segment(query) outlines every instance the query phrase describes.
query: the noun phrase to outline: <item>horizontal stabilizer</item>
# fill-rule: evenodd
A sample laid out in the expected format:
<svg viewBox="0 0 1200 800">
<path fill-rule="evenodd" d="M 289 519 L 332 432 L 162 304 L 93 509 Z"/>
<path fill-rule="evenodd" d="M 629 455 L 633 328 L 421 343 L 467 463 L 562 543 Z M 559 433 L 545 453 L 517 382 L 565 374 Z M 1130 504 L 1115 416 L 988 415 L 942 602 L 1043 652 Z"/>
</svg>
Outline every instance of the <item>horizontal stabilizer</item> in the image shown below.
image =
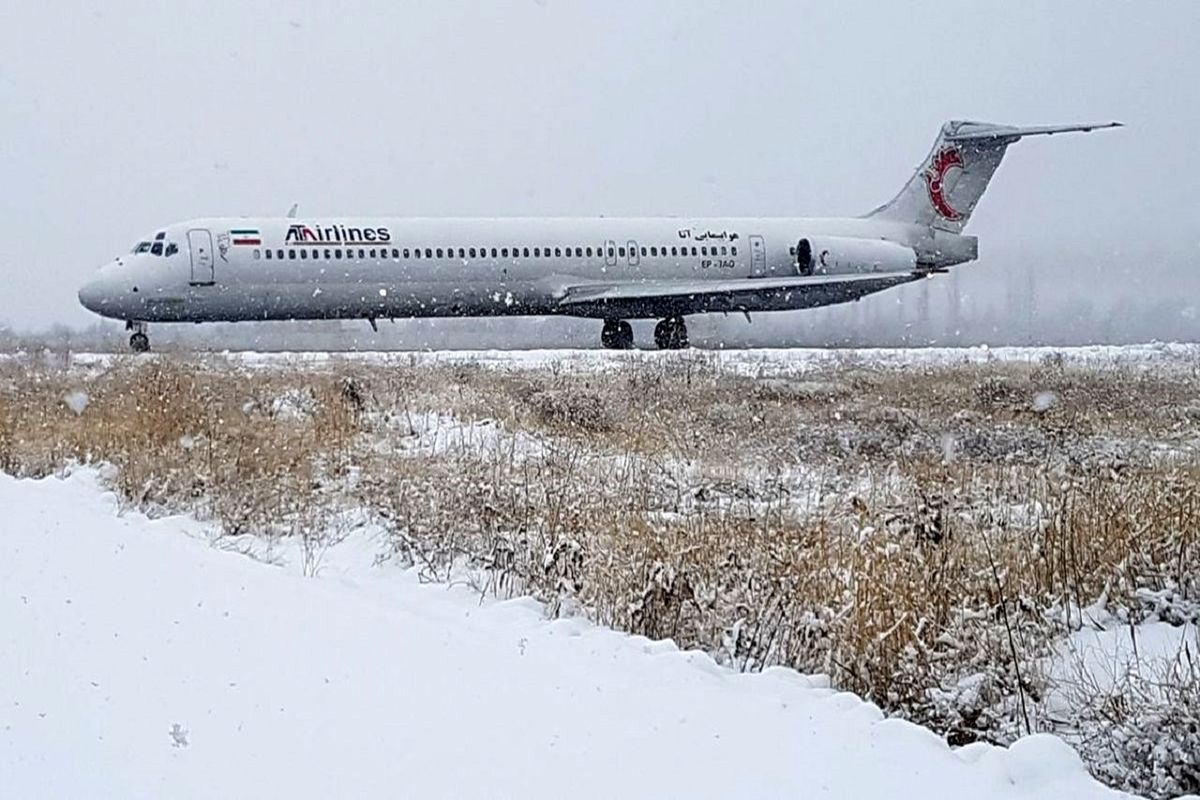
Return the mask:
<svg viewBox="0 0 1200 800">
<path fill-rule="evenodd" d="M 998 140 L 1016 141 L 1024 137 L 1038 135 L 1052 135 L 1057 133 L 1080 132 L 1090 132 L 1094 130 L 1123 127 L 1122 123 L 1116 121 L 1103 123 L 1038 126 L 1021 127 L 978 123 L 967 123 L 956 132 L 948 133 L 944 139 L 951 142 Z"/>
</svg>

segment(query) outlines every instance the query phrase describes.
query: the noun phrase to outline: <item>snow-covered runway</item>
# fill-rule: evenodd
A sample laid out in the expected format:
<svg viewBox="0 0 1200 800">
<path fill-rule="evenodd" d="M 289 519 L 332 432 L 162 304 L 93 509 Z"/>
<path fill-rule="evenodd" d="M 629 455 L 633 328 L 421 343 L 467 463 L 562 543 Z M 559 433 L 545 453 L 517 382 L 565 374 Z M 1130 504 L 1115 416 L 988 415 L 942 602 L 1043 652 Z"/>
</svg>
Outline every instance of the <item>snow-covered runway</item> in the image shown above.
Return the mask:
<svg viewBox="0 0 1200 800">
<path fill-rule="evenodd" d="M 741 676 L 717 667 L 707 656 L 569 620 L 548 622 L 532 601 L 481 603 L 467 590 L 420 584 L 413 573 L 371 565 L 377 546 L 362 536 L 333 551 L 320 578 L 304 578 L 294 566 L 272 566 L 211 546 L 202 525 L 185 517 L 152 521 L 131 512 L 122 516 L 91 470 L 62 479 L 23 481 L 0 478 L 0 797 L 605 797 L 1074 798 L 1115 796 L 1090 779 L 1070 748 L 1050 736 L 1025 739 L 1007 750 L 979 745 L 952 752 L 936 735 L 901 721 L 883 721 L 876 707 L 786 670 Z"/>
</svg>

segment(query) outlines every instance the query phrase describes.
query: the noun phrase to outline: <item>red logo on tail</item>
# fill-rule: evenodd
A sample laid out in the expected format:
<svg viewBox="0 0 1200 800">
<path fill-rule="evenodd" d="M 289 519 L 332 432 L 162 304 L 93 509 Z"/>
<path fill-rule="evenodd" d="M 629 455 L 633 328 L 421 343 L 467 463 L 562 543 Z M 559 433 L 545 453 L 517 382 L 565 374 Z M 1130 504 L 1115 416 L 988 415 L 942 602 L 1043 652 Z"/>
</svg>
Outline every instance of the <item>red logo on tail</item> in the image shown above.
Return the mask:
<svg viewBox="0 0 1200 800">
<path fill-rule="evenodd" d="M 950 205 L 944 194 L 944 179 L 949 170 L 954 167 L 963 168 L 963 159 L 959 150 L 951 146 L 947 146 L 938 151 L 934 156 L 928 168 L 922 173 L 925 181 L 930 202 L 939 216 L 949 221 L 960 221 L 964 215 Z"/>
</svg>

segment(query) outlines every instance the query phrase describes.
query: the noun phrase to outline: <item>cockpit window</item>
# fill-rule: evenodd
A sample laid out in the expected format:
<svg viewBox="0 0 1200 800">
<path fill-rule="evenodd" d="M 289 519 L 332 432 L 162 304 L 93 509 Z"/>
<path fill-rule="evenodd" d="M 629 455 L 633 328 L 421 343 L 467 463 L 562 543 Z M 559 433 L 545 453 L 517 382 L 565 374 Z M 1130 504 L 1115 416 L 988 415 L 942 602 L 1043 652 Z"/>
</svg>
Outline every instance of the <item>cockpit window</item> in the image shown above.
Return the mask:
<svg viewBox="0 0 1200 800">
<path fill-rule="evenodd" d="M 154 237 L 156 241 L 161 241 L 165 239 L 165 230 L 160 232 L 156 233 L 155 237 Z"/>
<path fill-rule="evenodd" d="M 163 241 L 155 241 L 152 246 L 150 251 L 153 255 L 157 256 L 161 256 L 163 253 Z"/>
<path fill-rule="evenodd" d="M 169 256 L 173 255 L 178 252 L 178 245 L 174 242 L 169 242 L 166 246 L 164 254 L 165 256 Z"/>
<path fill-rule="evenodd" d="M 149 252 L 151 248 L 151 243 L 147 241 L 137 243 L 131 252 L 134 254 L 138 254 L 142 253 Z"/>
</svg>

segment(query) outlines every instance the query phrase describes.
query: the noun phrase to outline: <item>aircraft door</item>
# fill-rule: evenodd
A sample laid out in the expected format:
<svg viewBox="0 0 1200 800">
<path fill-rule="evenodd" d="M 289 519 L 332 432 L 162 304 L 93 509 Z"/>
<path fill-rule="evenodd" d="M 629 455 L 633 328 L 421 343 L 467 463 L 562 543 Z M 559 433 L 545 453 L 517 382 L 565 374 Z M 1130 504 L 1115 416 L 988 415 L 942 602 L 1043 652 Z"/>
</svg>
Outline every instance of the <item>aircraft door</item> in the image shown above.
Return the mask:
<svg viewBox="0 0 1200 800">
<path fill-rule="evenodd" d="M 187 234 L 191 261 L 191 285 L 211 285 L 215 284 L 214 262 L 211 233 L 206 229 L 190 229 Z"/>
<path fill-rule="evenodd" d="M 749 235 L 749 240 L 751 252 L 751 276 L 758 277 L 766 274 L 767 270 L 767 262 L 765 242 L 761 235 Z"/>
<path fill-rule="evenodd" d="M 607 240 L 604 245 L 605 253 L 605 258 L 604 262 L 606 266 L 615 266 L 617 262 L 617 251 L 615 241 L 611 240 Z"/>
<path fill-rule="evenodd" d="M 629 240 L 627 243 L 628 250 L 629 248 L 628 262 L 630 266 L 638 266 L 640 262 L 640 258 L 638 250 L 638 246 L 637 242 L 633 240 Z"/>
</svg>

